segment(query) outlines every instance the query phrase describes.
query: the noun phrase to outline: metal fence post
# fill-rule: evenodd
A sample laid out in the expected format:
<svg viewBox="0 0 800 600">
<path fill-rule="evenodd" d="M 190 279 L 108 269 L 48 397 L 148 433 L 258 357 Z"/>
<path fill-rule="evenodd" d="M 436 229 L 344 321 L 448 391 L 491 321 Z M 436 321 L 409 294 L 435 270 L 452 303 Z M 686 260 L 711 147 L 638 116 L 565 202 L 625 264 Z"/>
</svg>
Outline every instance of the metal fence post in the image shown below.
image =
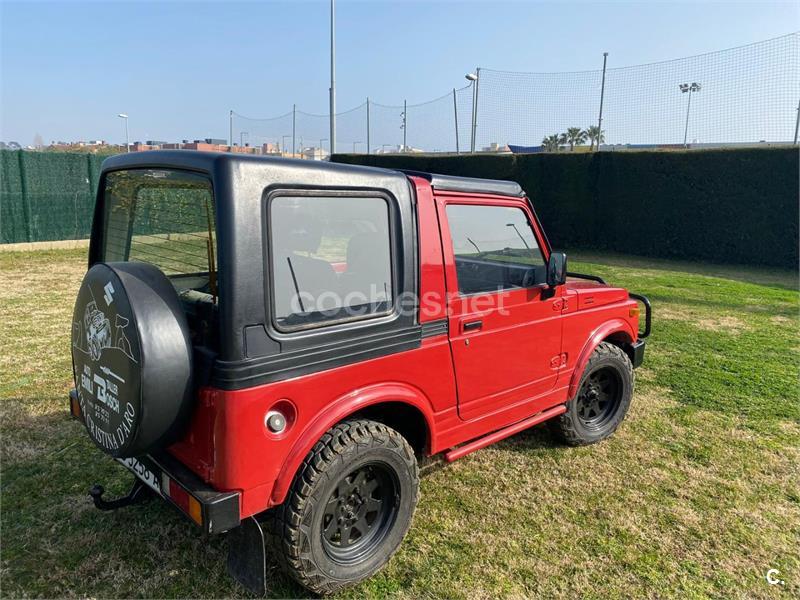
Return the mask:
<svg viewBox="0 0 800 600">
<path fill-rule="evenodd" d="M 456 153 L 460 155 L 459 146 L 458 118 L 457 103 L 456 90 L 457 89 L 453 88 L 453 101 L 454 111 L 455 133 Z"/>
<path fill-rule="evenodd" d="M 602 137 L 602 116 L 603 110 L 604 92 L 606 73 L 606 69 L 608 52 L 603 52 L 603 68 L 602 75 L 601 92 L 599 114 L 598 122 L 597 143 L 597 147 L 596 151 L 599 151 L 599 148 Z"/>
<path fill-rule="evenodd" d="M 295 158 L 296 152 L 296 104 L 293 104 L 292 119 L 292 158 Z"/>
<path fill-rule="evenodd" d="M 800 128 L 800 102 L 799 100 L 797 111 L 796 124 L 793 144 L 797 146 L 798 140 L 798 131 Z"/>
<path fill-rule="evenodd" d="M 366 106 L 366 153 L 370 155 L 370 102 L 369 97 L 367 97 Z"/>
</svg>

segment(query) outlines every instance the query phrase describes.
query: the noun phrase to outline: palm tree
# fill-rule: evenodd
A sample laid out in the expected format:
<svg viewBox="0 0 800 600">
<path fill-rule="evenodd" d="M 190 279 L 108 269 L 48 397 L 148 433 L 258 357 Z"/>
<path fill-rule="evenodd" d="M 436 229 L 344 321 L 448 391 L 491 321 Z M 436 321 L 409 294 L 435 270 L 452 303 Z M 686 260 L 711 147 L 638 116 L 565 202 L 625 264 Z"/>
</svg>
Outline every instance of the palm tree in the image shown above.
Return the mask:
<svg viewBox="0 0 800 600">
<path fill-rule="evenodd" d="M 590 152 L 594 147 L 595 143 L 597 143 L 598 150 L 601 143 L 605 142 L 604 135 L 604 131 L 600 130 L 599 126 L 591 126 L 584 130 L 590 142 Z"/>
<path fill-rule="evenodd" d="M 566 133 L 567 142 L 570 147 L 570 151 L 574 150 L 575 145 L 579 145 L 585 143 L 587 137 L 587 133 L 579 127 L 569 127 Z"/>
<path fill-rule="evenodd" d="M 552 134 L 554 135 L 545 136 L 542 141 L 542 145 L 543 149 L 547 152 L 558 152 L 560 143 L 560 138 L 559 134 Z"/>
</svg>

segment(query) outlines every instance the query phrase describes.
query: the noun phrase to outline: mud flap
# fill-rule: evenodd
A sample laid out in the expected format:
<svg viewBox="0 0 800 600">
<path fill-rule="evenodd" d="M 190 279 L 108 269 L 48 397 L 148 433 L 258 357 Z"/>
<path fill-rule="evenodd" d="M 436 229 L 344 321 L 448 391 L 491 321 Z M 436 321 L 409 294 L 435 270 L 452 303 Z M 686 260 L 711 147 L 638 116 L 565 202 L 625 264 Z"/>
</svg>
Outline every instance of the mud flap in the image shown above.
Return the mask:
<svg viewBox="0 0 800 600">
<path fill-rule="evenodd" d="M 267 535 L 264 525 L 252 516 L 241 521 L 241 525 L 229 533 L 229 548 L 227 562 L 228 574 L 249 591 L 261 597 L 265 596 L 267 591 L 266 572 L 266 551 Z"/>
</svg>

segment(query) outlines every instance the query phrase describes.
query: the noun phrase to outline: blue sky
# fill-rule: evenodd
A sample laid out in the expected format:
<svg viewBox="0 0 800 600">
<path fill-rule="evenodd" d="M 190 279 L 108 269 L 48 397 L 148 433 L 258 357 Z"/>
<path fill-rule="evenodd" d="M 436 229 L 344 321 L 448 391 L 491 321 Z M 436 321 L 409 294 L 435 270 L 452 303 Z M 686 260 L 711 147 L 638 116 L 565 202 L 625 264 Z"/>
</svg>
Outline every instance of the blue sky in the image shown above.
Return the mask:
<svg viewBox="0 0 800 600">
<path fill-rule="evenodd" d="M 130 114 L 131 140 L 228 137 L 228 110 L 255 117 L 268 117 L 288 112 L 294 103 L 307 112 L 326 113 L 329 78 L 328 2 L 231 2 L 143 2 L 0 2 L 0 17 L 0 139 L 30 144 L 37 133 L 46 141 L 88 139 L 125 140 L 118 111 Z M 463 74 L 478 66 L 500 70 L 545 72 L 596 69 L 602 65 L 602 51 L 609 51 L 609 66 L 617 67 L 671 59 L 759 41 L 800 29 L 798 2 L 638 2 L 400 2 L 337 2 L 337 109 L 356 107 L 367 96 L 386 105 L 428 101 L 464 84 Z"/>
</svg>

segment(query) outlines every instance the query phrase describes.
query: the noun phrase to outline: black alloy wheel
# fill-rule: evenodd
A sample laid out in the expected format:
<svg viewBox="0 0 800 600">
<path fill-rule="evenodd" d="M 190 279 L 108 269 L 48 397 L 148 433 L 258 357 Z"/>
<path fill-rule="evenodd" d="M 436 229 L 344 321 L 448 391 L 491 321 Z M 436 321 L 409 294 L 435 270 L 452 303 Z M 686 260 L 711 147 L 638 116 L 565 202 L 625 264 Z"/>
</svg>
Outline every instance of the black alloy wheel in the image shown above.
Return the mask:
<svg viewBox="0 0 800 600">
<path fill-rule="evenodd" d="M 582 374 L 577 392 L 573 398 L 566 403 L 566 412 L 549 421 L 548 426 L 559 439 L 569 445 L 576 446 L 591 444 L 604 440 L 614 433 L 625 417 L 631 402 L 634 386 L 634 375 L 631 360 L 622 347 L 608 342 L 602 342 L 593 352 Z"/>
<path fill-rule="evenodd" d="M 321 533 L 326 553 L 336 562 L 346 564 L 355 562 L 372 551 L 375 546 L 379 545 L 393 525 L 397 515 L 397 485 L 395 476 L 386 466 L 379 463 L 369 463 L 363 465 L 340 480 L 325 504 Z"/>
<path fill-rule="evenodd" d="M 576 401 L 576 411 L 582 425 L 588 429 L 598 429 L 603 427 L 616 412 L 622 397 L 622 387 L 617 369 L 603 367 L 592 372 L 585 380 L 578 394 Z"/>
</svg>

